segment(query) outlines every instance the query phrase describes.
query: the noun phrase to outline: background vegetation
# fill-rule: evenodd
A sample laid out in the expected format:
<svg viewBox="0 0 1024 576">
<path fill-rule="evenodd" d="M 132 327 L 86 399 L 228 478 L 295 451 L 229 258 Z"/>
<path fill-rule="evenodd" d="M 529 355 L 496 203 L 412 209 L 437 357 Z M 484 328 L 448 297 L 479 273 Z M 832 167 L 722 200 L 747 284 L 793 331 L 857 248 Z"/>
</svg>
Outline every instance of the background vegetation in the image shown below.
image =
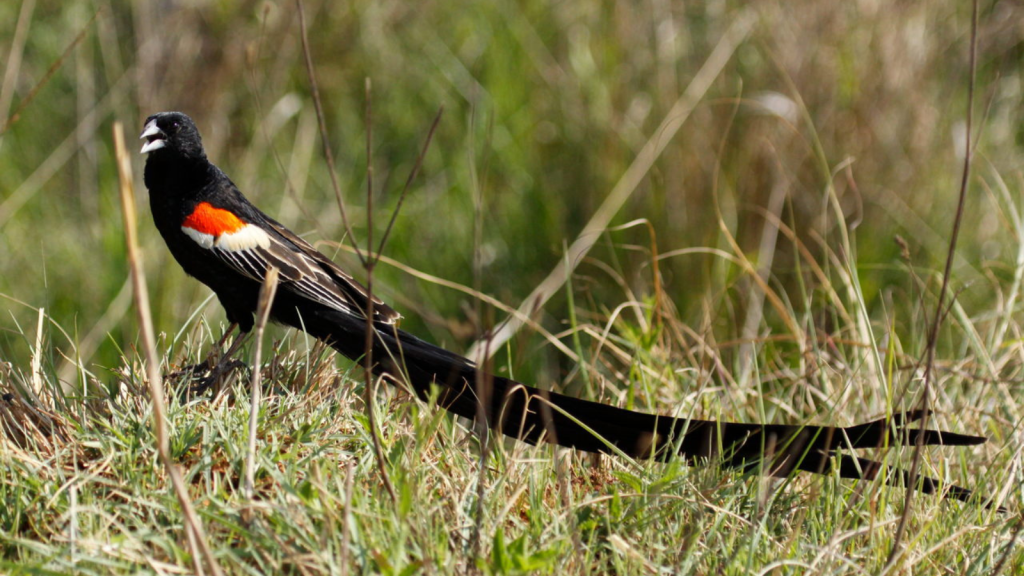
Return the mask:
<svg viewBox="0 0 1024 576">
<path fill-rule="evenodd" d="M 913 406 L 921 391 L 923 355 L 955 212 L 966 132 L 971 6 L 962 2 L 586 2 L 311 2 L 304 6 L 327 124 L 357 242 L 366 243 L 366 78 L 373 82 L 373 208 L 378 239 L 438 108 L 446 111 L 384 255 L 516 307 L 556 264 L 686 90 L 728 30 L 745 31 L 730 57 L 565 288 L 534 316 L 588 364 L 583 367 L 529 329 L 499 353 L 495 368 L 527 380 L 638 409 L 747 421 L 854 423 Z M 36 422 L 59 422 L 60 433 L 7 433 L 0 440 L 0 560 L 9 572 L 177 572 L 191 569 L 177 505 L 155 460 L 136 342 L 110 132 L 114 119 L 136 129 L 154 111 L 178 109 L 197 120 L 209 154 L 255 203 L 356 271 L 359 263 L 343 249 L 340 219 L 319 141 L 294 4 L 47 2 L 0 2 L 0 119 L 0 298 L 0 388 L 35 391 Z M 382 395 L 382 438 L 399 501 L 389 500 L 370 450 L 358 379 L 348 379 L 348 364 L 279 329 L 265 371 L 271 396 L 261 415 L 261 497 L 252 505 L 239 491 L 248 396 L 171 406 L 174 453 L 183 466 L 216 555 L 228 572 L 522 572 L 870 573 L 1024 571 L 1017 515 L 918 497 L 903 542 L 893 542 L 905 492 L 879 484 L 800 478 L 782 485 L 711 468 L 624 465 L 508 443 L 481 462 L 471 433 L 404 396 Z M 954 302 L 940 335 L 932 400 L 938 426 L 992 437 L 984 448 L 925 453 L 926 471 L 1020 507 L 1022 322 L 1024 137 L 1024 10 L 1015 2 L 980 4 L 974 134 L 978 144 L 953 275 Z M 199 359 L 222 332 L 223 315 L 205 288 L 183 276 L 144 215 L 140 232 L 166 372 Z M 469 295 L 383 264 L 375 273 L 378 291 L 406 316 L 403 328 L 460 351 L 506 316 Z M 878 456 L 906 465 L 911 449 Z M 142 157 L 134 158 L 143 211 Z"/>
</svg>

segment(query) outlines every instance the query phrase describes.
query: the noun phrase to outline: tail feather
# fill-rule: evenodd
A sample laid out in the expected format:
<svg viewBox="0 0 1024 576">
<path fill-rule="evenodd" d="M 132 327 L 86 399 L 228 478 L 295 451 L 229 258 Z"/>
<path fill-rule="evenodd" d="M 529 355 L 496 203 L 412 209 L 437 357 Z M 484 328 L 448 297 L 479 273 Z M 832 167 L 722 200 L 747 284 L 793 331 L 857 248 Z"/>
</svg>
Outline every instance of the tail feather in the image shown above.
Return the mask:
<svg viewBox="0 0 1024 576">
<path fill-rule="evenodd" d="M 987 441 L 984 437 L 905 427 L 906 423 L 925 418 L 926 412 L 914 411 L 854 426 L 844 427 L 738 423 L 668 417 L 638 412 L 534 388 L 508 379 L 481 372 L 467 359 L 422 340 L 391 325 L 378 325 L 373 354 L 375 370 L 407 383 L 420 398 L 426 400 L 435 386 L 439 388 L 438 405 L 459 416 L 475 419 L 483 412 L 491 428 L 530 444 L 545 442 L 592 452 L 625 454 L 631 457 L 667 460 L 679 455 L 691 463 L 717 458 L 725 465 L 783 477 L 797 470 L 821 474 L 830 474 L 838 463 L 838 474 L 844 478 L 873 478 L 885 467 L 879 463 L 837 452 L 842 449 L 882 448 L 888 445 L 975 445 Z M 364 355 L 364 323 L 350 316 L 326 311 L 313 318 L 305 318 L 301 328 L 330 344 L 343 355 L 356 360 Z M 973 496 L 970 490 L 943 484 L 934 479 L 919 476 L 915 488 L 927 494 L 943 490 L 947 496 L 965 501 Z M 888 469 L 886 477 L 890 483 L 907 483 L 907 472 Z M 478 402 L 478 391 L 485 397 Z"/>
</svg>

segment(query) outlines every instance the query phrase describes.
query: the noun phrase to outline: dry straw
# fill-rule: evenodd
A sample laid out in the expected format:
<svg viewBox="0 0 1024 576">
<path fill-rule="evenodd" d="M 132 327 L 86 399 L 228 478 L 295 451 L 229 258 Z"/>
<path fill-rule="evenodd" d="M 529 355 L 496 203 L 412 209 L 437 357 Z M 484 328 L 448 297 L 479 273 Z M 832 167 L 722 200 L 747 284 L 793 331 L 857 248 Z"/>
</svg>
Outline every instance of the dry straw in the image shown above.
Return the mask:
<svg viewBox="0 0 1024 576">
<path fill-rule="evenodd" d="M 118 168 L 121 203 L 127 252 L 131 275 L 134 301 L 140 328 L 147 365 L 150 394 L 153 405 L 153 426 L 157 441 L 157 450 L 160 461 L 165 467 L 182 510 L 188 539 L 193 556 L 193 566 L 197 574 L 204 575 L 203 562 L 212 574 L 219 576 L 222 572 L 213 555 L 206 539 L 202 525 L 193 507 L 180 472 L 171 460 L 168 435 L 161 366 L 156 347 L 148 295 L 144 277 L 140 250 L 138 246 L 131 160 L 124 142 L 123 125 L 116 121 L 113 126 L 113 136 Z"/>
</svg>

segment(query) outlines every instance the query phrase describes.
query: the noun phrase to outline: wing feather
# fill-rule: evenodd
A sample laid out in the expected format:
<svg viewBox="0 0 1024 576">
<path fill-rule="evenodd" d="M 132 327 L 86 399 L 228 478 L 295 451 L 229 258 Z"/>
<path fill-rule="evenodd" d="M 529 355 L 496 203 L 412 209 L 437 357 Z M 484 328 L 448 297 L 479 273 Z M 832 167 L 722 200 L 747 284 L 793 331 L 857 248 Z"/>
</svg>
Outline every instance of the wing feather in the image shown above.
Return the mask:
<svg viewBox="0 0 1024 576">
<path fill-rule="evenodd" d="M 346 313 L 363 316 L 368 291 L 351 276 L 305 241 L 268 217 L 264 227 L 250 223 L 234 238 L 221 238 L 214 242 L 196 242 L 240 274 L 257 282 L 263 282 L 267 270 L 271 265 L 279 269 L 279 288 L 307 299 Z M 377 322 L 395 323 L 401 316 L 374 296 L 374 317 Z M 187 234 L 194 242 L 196 234 Z"/>
</svg>

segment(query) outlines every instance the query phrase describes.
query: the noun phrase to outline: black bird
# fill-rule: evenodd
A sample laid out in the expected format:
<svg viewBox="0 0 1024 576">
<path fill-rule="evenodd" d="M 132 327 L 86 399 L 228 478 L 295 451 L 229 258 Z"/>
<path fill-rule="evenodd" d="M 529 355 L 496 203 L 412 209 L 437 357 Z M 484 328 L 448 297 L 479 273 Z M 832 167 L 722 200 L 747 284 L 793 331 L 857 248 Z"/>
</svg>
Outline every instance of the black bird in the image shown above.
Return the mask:
<svg viewBox="0 0 1024 576">
<path fill-rule="evenodd" d="M 277 293 L 270 312 L 272 320 L 310 333 L 353 361 L 365 356 L 368 327 L 374 330 L 372 343 L 373 372 L 407 384 L 422 399 L 427 399 L 433 386 L 439 387 L 438 405 L 457 415 L 472 419 L 482 414 L 490 428 L 529 443 L 547 442 L 591 452 L 612 453 L 619 451 L 632 457 L 668 460 L 679 455 L 691 464 L 717 458 L 723 465 L 783 477 L 797 470 L 850 478 L 875 478 L 880 472 L 892 484 L 908 484 L 909 473 L 845 453 L 841 449 L 872 449 L 890 445 L 976 445 L 987 441 L 984 437 L 904 427 L 925 415 L 919 411 L 849 427 L 752 424 L 674 418 L 637 412 L 541 390 L 495 375 L 481 374 L 471 361 L 396 328 L 400 314 L 375 297 L 370 307 L 367 290 L 327 257 L 249 202 L 233 182 L 206 157 L 198 129 L 189 117 L 176 111 L 150 115 L 144 126 L 142 153 L 148 153 L 144 174 L 154 221 L 175 259 L 187 273 L 213 289 L 231 321 L 245 336 L 253 327 L 258 297 L 266 271 L 272 266 L 280 271 Z M 968 501 L 972 491 L 919 476 L 915 488 L 926 493 L 943 491 L 950 497 Z"/>
</svg>

